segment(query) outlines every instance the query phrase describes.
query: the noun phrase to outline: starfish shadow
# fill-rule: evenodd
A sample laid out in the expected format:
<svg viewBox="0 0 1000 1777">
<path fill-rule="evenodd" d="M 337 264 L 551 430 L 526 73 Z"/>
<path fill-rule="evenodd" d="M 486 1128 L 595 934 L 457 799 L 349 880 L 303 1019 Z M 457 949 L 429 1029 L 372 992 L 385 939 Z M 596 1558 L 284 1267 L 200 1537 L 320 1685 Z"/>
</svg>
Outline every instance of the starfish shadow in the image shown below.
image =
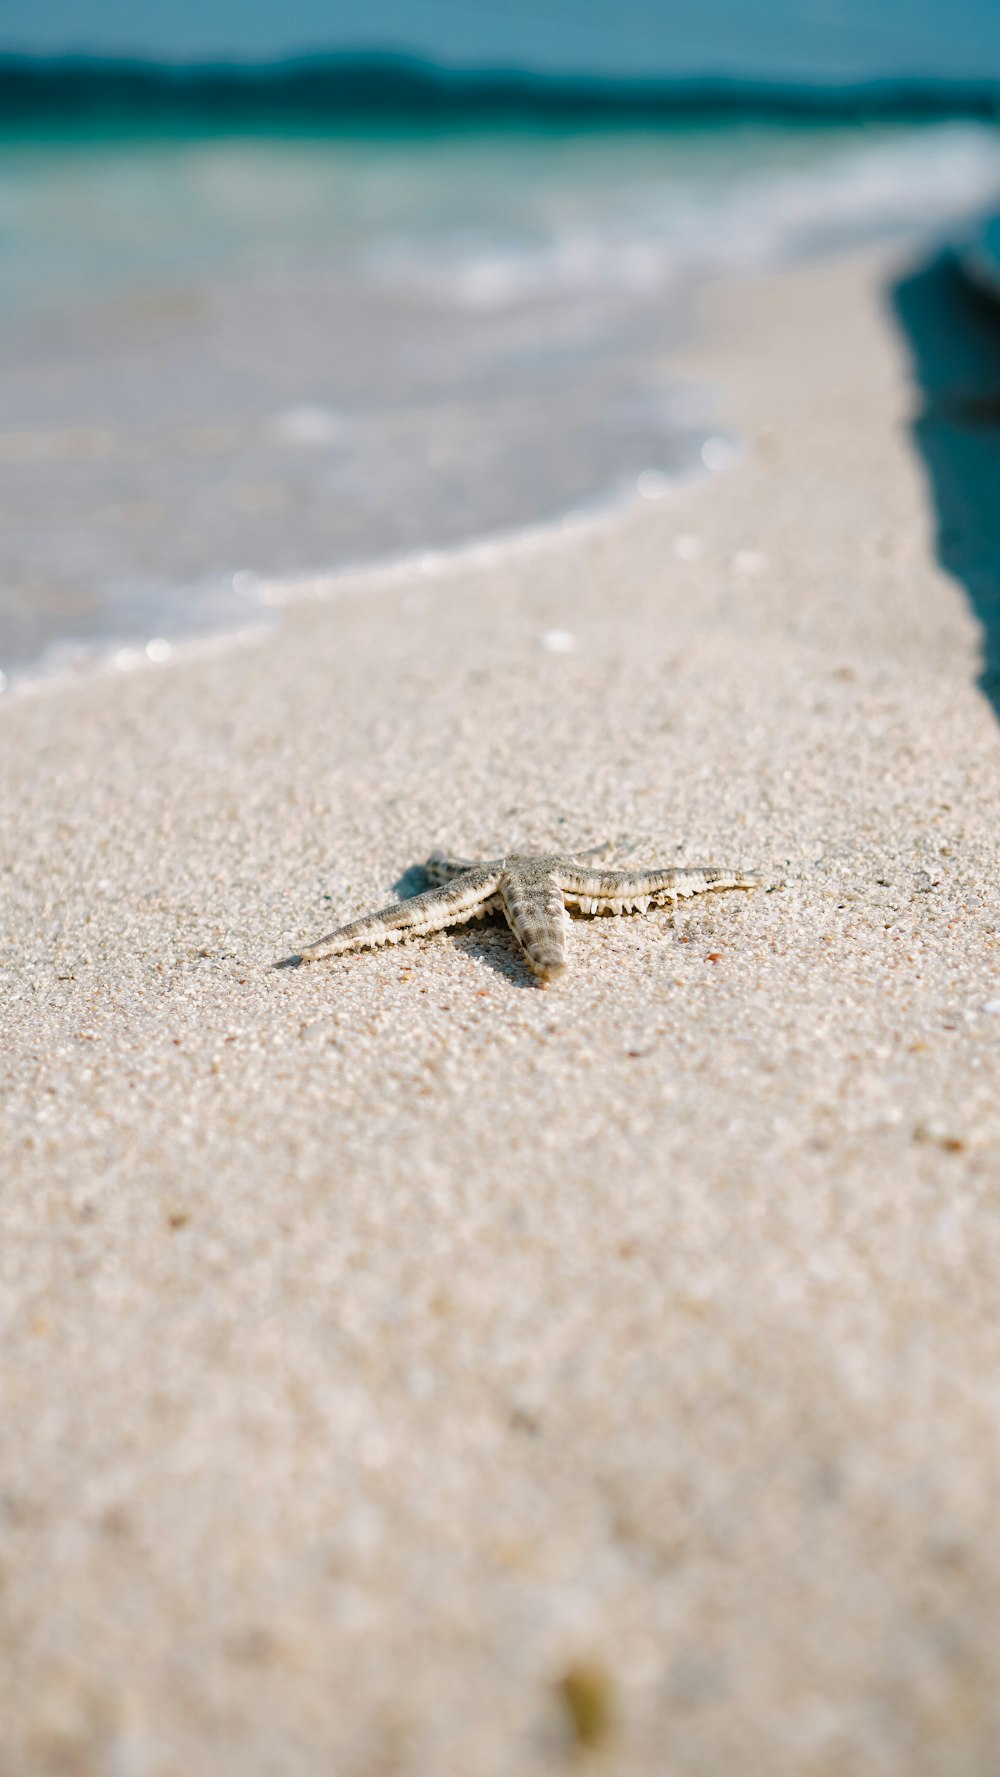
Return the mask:
<svg viewBox="0 0 1000 1777">
<path fill-rule="evenodd" d="M 923 462 L 936 513 L 936 549 L 941 566 L 959 583 L 982 630 L 982 669 L 978 683 L 1000 719 L 1000 304 L 972 286 L 950 253 L 939 253 L 895 282 L 889 294 L 894 315 L 908 345 L 921 405 L 911 423 L 911 436 Z"/>
<path fill-rule="evenodd" d="M 538 989 L 539 982 L 526 963 L 502 913 L 491 913 L 483 920 L 452 928 L 447 935 L 453 944 L 485 962 L 494 971 L 517 987 Z M 409 866 L 392 885 L 393 891 L 403 902 L 433 886 L 434 879 L 422 864 Z"/>
<path fill-rule="evenodd" d="M 393 893 L 402 901 L 408 900 L 430 888 L 434 880 L 423 864 L 410 865 L 391 886 Z"/>
<path fill-rule="evenodd" d="M 502 913 L 492 913 L 483 921 L 453 928 L 446 933 L 453 944 L 485 962 L 492 970 L 519 988 L 537 989 L 540 984 L 520 953 L 516 942 Z M 434 880 L 424 865 L 412 865 L 406 869 L 391 886 L 393 893 L 404 903 L 433 885 Z M 293 953 L 269 965 L 274 972 L 304 967 L 300 953 Z"/>
</svg>

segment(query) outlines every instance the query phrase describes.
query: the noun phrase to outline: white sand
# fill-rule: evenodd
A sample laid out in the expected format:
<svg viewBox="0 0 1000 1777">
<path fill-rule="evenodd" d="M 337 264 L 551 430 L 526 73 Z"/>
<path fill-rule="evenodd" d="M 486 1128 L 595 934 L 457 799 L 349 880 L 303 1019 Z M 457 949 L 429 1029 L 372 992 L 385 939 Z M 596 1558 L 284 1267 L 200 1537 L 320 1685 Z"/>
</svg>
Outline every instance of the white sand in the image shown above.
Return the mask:
<svg viewBox="0 0 1000 1777">
<path fill-rule="evenodd" d="M 587 1766 L 635 1777 L 987 1777 L 1000 1748 L 1000 1016 L 997 790 L 998 724 L 976 685 L 978 637 L 961 592 L 935 565 L 929 503 L 909 438 L 905 354 L 884 309 L 885 260 L 868 257 L 716 292 L 694 372 L 718 384 L 721 409 L 754 439 L 745 462 L 578 541 L 291 608 L 267 641 L 0 708 L 3 1159 L 0 1768 L 9 1777 L 536 1777 L 572 1762 L 589 1701 L 599 1714 Z M 371 906 L 438 843 L 471 852 L 590 843 L 612 833 L 645 836 L 643 857 L 784 871 L 784 892 L 703 900 L 679 915 L 574 923 L 570 971 L 547 992 L 533 986 L 501 925 L 295 971 L 268 964 Z M 571 652 L 539 645 L 552 630 L 572 635 Z"/>
</svg>

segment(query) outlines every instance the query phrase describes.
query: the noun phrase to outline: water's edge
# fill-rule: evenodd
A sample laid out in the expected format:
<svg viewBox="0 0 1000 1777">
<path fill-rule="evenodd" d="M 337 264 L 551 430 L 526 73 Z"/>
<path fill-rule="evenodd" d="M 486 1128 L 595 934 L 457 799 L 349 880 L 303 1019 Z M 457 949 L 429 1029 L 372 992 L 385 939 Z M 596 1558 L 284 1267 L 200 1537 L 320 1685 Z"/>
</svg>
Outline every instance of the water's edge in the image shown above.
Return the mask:
<svg viewBox="0 0 1000 1777">
<path fill-rule="evenodd" d="M 310 573 L 268 576 L 245 569 L 211 576 L 188 589 L 202 609 L 207 589 L 216 588 L 219 597 L 231 603 L 231 621 L 170 638 L 154 634 L 145 639 L 108 636 L 89 645 L 55 642 L 40 657 L 8 677 L 0 672 L 0 710 L 40 695 L 56 695 L 93 681 L 150 671 L 265 642 L 273 633 L 281 611 L 303 601 L 331 602 L 384 586 L 422 586 L 432 580 L 464 577 L 530 556 L 575 546 L 590 537 L 613 532 L 649 503 L 663 501 L 704 474 L 717 474 L 740 459 L 744 449 L 732 436 L 719 434 L 707 441 L 720 447 L 717 458 L 668 477 L 657 471 L 644 471 L 635 485 L 619 486 L 562 515 L 453 543 L 380 556 Z M 558 652 L 562 644 L 558 639 L 541 640 Z"/>
<path fill-rule="evenodd" d="M 711 393 L 680 381 L 673 366 L 691 332 L 694 303 L 711 283 L 881 242 L 924 244 L 1000 193 L 1000 134 L 955 122 L 900 131 L 719 131 L 715 136 L 566 134 L 540 148 L 530 133 L 486 136 L 459 155 L 425 131 L 418 146 L 390 136 L 347 147 L 254 136 L 233 144 L 199 136 L 137 146 L 130 141 L 0 143 L 0 220 L 9 250 L 0 269 L 0 691 L 76 679 L 96 665 L 125 671 L 264 626 L 290 597 L 333 596 L 374 572 L 427 573 L 429 562 L 472 558 L 572 528 L 732 459 L 733 442 L 718 433 Z"/>
</svg>

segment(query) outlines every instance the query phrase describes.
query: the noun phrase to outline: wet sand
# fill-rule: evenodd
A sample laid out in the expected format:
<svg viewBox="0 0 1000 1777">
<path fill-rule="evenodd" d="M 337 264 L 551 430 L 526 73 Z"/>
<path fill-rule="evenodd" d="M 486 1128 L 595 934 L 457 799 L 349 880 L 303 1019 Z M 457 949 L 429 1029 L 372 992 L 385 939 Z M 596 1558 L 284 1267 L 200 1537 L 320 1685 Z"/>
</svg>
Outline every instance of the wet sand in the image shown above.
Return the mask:
<svg viewBox="0 0 1000 1777">
<path fill-rule="evenodd" d="M 686 370 L 711 382 L 750 446 L 742 463 L 576 538 L 292 604 L 262 639 L 0 707 L 3 1154 L 0 1760 L 5 1776 L 509 1777 L 583 1767 L 641 1777 L 980 1776 L 1000 1745 L 1000 1199 L 1000 918 L 996 716 L 978 686 L 979 632 L 959 585 L 937 566 L 932 503 L 908 426 L 916 397 L 887 292 L 895 267 L 876 254 L 716 290 Z M 475 853 L 588 845 L 612 835 L 636 842 L 631 859 L 753 867 L 785 876 L 780 893 L 707 897 L 669 915 L 574 922 L 567 975 L 539 990 L 502 924 L 296 970 L 270 964 L 389 895 L 436 845 Z"/>
</svg>

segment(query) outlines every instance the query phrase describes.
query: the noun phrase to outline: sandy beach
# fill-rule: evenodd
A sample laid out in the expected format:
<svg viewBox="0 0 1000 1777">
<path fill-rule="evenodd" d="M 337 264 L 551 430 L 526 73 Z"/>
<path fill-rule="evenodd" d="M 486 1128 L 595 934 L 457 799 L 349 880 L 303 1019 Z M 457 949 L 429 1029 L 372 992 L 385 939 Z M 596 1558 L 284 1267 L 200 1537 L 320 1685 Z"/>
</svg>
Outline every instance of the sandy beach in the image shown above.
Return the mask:
<svg viewBox="0 0 1000 1777">
<path fill-rule="evenodd" d="M 571 1768 L 660 1777 L 987 1777 L 1000 1747 L 1000 1048 L 998 719 L 979 685 L 982 635 L 961 585 L 939 566 L 934 501 L 910 427 L 921 400 L 889 292 L 906 268 L 879 251 L 714 289 L 683 371 L 717 389 L 719 417 L 748 440 L 740 463 L 559 542 L 346 583 L 334 599 L 292 602 L 262 639 L 4 702 L 0 709 L 3 1332 L 0 1488 L 0 1770 L 12 1777 L 534 1777 Z M 540 990 L 501 922 L 331 963 L 275 971 L 273 961 L 410 886 L 435 845 L 477 856 L 606 840 L 630 843 L 629 862 L 732 864 L 785 878 L 780 892 L 710 897 L 645 917 L 574 921 L 566 976 Z"/>
</svg>

